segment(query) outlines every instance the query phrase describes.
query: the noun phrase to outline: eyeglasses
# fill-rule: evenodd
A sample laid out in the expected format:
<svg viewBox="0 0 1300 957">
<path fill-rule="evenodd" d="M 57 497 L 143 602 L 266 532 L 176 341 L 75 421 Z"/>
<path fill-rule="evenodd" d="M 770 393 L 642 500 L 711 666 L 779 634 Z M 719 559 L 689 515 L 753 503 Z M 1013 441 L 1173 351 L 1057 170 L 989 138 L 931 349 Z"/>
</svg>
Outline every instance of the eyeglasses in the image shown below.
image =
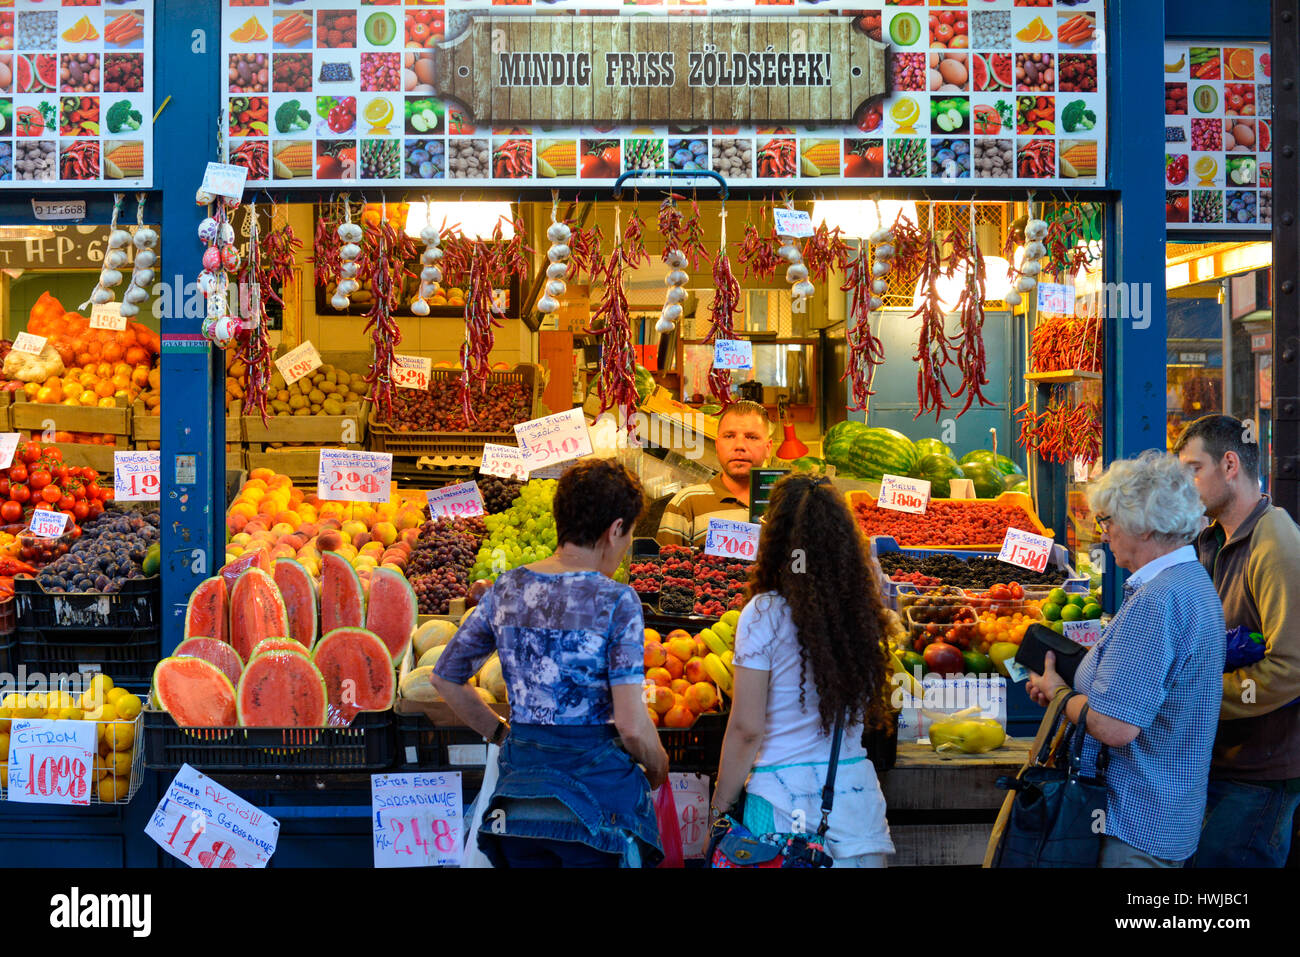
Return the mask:
<svg viewBox="0 0 1300 957">
<path fill-rule="evenodd" d="M 1112 516 L 1106 515 L 1098 515 L 1095 520 L 1097 529 L 1103 534 L 1108 532 L 1108 527 L 1112 520 Z"/>
</svg>

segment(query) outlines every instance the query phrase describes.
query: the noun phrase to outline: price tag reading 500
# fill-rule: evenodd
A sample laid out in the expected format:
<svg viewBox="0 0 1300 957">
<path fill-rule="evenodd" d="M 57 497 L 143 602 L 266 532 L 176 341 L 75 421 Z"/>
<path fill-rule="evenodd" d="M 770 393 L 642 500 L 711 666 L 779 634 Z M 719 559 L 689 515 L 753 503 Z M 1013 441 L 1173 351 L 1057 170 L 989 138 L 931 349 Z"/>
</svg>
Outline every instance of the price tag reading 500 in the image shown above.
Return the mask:
<svg viewBox="0 0 1300 957">
<path fill-rule="evenodd" d="M 531 471 L 591 454 L 592 447 L 582 410 L 576 408 L 519 424 L 514 427 L 525 466 Z"/>
<path fill-rule="evenodd" d="M 392 454 L 338 449 L 321 449 L 318 471 L 318 498 L 324 500 L 383 503 L 389 501 L 391 494 L 392 470 Z"/>
<path fill-rule="evenodd" d="M 704 553 L 709 555 L 753 561 L 756 556 L 761 526 L 757 524 L 710 518 Z"/>
</svg>

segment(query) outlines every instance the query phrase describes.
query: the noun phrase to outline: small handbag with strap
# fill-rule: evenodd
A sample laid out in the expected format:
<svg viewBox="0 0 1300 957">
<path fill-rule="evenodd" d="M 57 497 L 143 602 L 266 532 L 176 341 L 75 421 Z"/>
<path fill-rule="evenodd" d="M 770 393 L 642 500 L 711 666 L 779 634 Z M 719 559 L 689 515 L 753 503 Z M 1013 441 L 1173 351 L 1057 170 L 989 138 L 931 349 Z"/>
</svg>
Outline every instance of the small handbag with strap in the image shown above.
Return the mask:
<svg viewBox="0 0 1300 957">
<path fill-rule="evenodd" d="M 804 833 L 779 833 L 754 835 L 738 820 L 730 814 L 721 815 L 712 826 L 706 858 L 712 868 L 820 868 L 833 866 L 833 861 L 825 848 L 825 840 L 834 799 L 834 787 L 843 729 L 843 716 L 836 719 L 825 784 L 822 791 L 821 820 L 815 836 Z"/>
</svg>

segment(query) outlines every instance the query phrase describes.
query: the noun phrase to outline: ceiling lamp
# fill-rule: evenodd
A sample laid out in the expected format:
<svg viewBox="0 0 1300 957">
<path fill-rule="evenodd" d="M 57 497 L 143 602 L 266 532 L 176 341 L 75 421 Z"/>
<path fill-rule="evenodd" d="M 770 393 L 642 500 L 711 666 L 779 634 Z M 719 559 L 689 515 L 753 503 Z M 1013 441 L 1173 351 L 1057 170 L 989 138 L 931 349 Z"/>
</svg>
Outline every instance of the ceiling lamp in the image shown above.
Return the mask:
<svg viewBox="0 0 1300 957">
<path fill-rule="evenodd" d="M 824 224 L 831 230 L 838 228 L 844 237 L 852 239 L 866 239 L 881 226 L 874 202 L 862 200 L 819 200 L 814 202 L 811 217 L 814 227 Z M 881 217 L 886 226 L 892 225 L 900 213 L 913 223 L 917 222 L 916 204 L 912 201 L 881 200 L 879 204 Z"/>
<path fill-rule="evenodd" d="M 514 223 L 511 204 L 507 202 L 412 202 L 408 208 L 405 231 L 408 236 L 419 237 L 422 229 L 429 223 L 474 240 L 488 240 L 493 238 L 496 228 L 500 223 L 502 238 L 508 240 L 514 237 Z"/>
</svg>

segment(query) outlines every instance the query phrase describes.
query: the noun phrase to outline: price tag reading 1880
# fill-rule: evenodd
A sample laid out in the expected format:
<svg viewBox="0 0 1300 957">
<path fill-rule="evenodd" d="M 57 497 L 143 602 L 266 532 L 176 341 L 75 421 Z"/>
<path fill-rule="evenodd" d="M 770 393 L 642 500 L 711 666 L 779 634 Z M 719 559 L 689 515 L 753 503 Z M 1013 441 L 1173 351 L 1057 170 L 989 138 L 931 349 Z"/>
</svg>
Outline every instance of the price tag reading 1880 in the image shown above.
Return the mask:
<svg viewBox="0 0 1300 957">
<path fill-rule="evenodd" d="M 275 364 L 284 378 L 287 385 L 291 385 L 298 380 L 312 372 L 322 364 L 321 358 L 311 341 L 306 341 L 301 344 L 281 357 L 275 360 Z"/>
<path fill-rule="evenodd" d="M 318 470 L 318 499 L 325 500 L 381 503 L 390 501 L 392 478 L 392 455 L 388 453 L 374 453 L 356 450 L 321 449 Z"/>
<path fill-rule="evenodd" d="M 710 518 L 704 551 L 705 554 L 750 561 L 755 559 L 761 530 L 761 526 L 757 524 Z"/>
<path fill-rule="evenodd" d="M 998 558 L 999 560 L 1041 573 L 1045 569 L 1054 543 L 1052 539 L 1014 528 L 1008 528 Z"/>
<path fill-rule="evenodd" d="M 160 499 L 160 451 L 115 451 L 114 456 L 114 498 L 123 501 L 156 501 Z"/>
<path fill-rule="evenodd" d="M 485 513 L 483 500 L 476 482 L 471 481 L 447 486 L 427 493 L 429 511 L 431 519 L 479 516 Z"/>
<path fill-rule="evenodd" d="M 882 477 L 880 495 L 877 504 L 879 508 L 921 514 L 925 513 L 930 495 L 931 483 L 927 480 L 910 478 L 887 474 Z"/>
<path fill-rule="evenodd" d="M 525 466 L 531 471 L 591 454 L 592 447 L 582 409 L 576 408 L 519 424 L 514 427 Z"/>
</svg>

